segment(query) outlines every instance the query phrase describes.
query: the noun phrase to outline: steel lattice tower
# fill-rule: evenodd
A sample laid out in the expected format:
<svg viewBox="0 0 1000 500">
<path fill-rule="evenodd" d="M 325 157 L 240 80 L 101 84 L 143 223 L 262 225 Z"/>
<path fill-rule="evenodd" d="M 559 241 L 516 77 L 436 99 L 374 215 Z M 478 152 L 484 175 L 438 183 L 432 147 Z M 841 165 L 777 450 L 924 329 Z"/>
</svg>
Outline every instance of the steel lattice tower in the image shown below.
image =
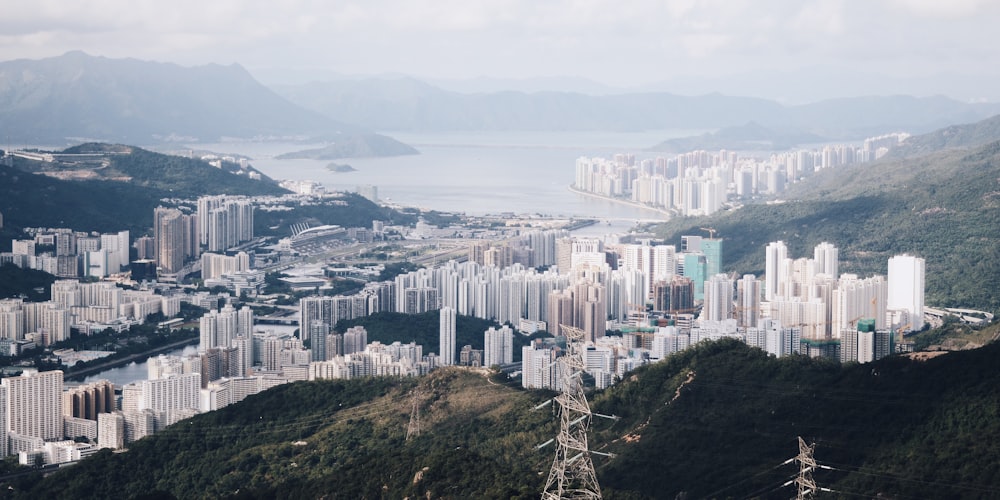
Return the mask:
<svg viewBox="0 0 1000 500">
<path fill-rule="evenodd" d="M 799 448 L 799 454 L 796 458 L 800 465 L 800 471 L 795 481 L 798 488 L 796 499 L 800 500 L 813 498 L 817 490 L 817 486 L 815 481 L 812 476 L 812 472 L 816 469 L 817 464 L 813 456 L 815 444 L 809 445 L 800 437 L 798 438 Z"/>
<path fill-rule="evenodd" d="M 558 359 L 561 370 L 561 394 L 554 399 L 559 404 L 560 432 L 556 439 L 556 452 L 541 499 L 601 499 L 602 495 L 597 479 L 588 445 L 587 433 L 593 416 L 586 397 L 582 380 L 582 373 L 585 367 L 584 350 L 582 342 L 585 334 L 581 329 L 567 326 L 561 326 L 567 337 L 567 354 Z"/>
<path fill-rule="evenodd" d="M 417 390 L 412 391 L 410 419 L 408 425 L 405 440 L 408 441 L 412 438 L 418 437 L 420 434 L 420 428 L 419 405 L 420 391 Z"/>
</svg>

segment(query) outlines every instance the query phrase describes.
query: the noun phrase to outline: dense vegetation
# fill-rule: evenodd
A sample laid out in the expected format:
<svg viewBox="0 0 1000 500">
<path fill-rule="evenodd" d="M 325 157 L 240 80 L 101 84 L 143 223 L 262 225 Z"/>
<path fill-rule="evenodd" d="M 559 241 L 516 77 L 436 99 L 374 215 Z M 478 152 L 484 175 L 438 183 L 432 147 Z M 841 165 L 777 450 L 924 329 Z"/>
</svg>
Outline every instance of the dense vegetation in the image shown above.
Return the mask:
<svg viewBox="0 0 1000 500">
<path fill-rule="evenodd" d="M 724 240 L 724 268 L 735 272 L 762 274 L 764 269 L 764 248 L 770 241 L 783 240 L 788 244 L 790 257 L 812 257 L 812 247 L 823 241 L 831 242 L 840 248 L 841 272 L 886 274 L 888 257 L 907 252 L 926 259 L 926 302 L 945 307 L 964 306 L 996 311 L 1000 310 L 1000 258 L 1000 200 L 1000 142 L 995 142 L 976 150 L 943 152 L 916 159 L 886 161 L 823 171 L 788 193 L 790 201 L 782 204 L 751 205 L 705 218 L 672 220 L 657 230 L 671 242 L 677 244 L 682 234 L 703 234 L 700 227 L 714 227 Z"/>
<path fill-rule="evenodd" d="M 309 222 L 313 227 L 330 224 L 345 227 L 357 227 L 372 228 L 372 220 L 380 220 L 388 224 L 412 224 L 416 222 L 416 216 L 403 213 L 387 207 L 382 207 L 355 193 L 343 193 L 342 197 L 320 204 L 298 205 L 291 211 L 254 211 L 254 226 L 255 236 L 287 236 L 291 234 L 290 226 L 297 223 Z"/>
<path fill-rule="evenodd" d="M 994 498 L 1000 490 L 1000 476 L 994 471 L 1000 452 L 993 444 L 1000 436 L 1000 386 L 994 360 L 1000 353 L 998 343 L 919 362 L 897 356 L 866 365 L 844 365 L 803 357 L 775 358 L 733 340 L 704 344 L 642 369 L 592 398 L 595 412 L 622 417 L 617 421 L 594 419 L 591 448 L 617 454 L 613 459 L 595 456 L 598 477 L 607 498 L 743 497 L 788 498 L 793 490 L 779 487 L 798 470 L 795 464 L 780 465 L 798 453 L 797 436 L 817 444 L 815 459 L 838 470 L 821 469 L 814 474 L 820 485 L 848 495 L 929 498 Z M 458 369 L 447 369 L 421 379 L 296 383 L 276 388 L 219 411 L 191 419 L 135 444 L 125 455 L 106 452 L 36 483 L 37 479 L 12 480 L 6 493 L 15 498 L 84 498 L 127 497 L 158 492 L 178 497 L 298 498 L 359 498 L 363 497 L 538 498 L 552 457 L 552 448 L 534 449 L 557 431 L 550 410 L 530 411 L 547 394 L 522 391 Z M 405 441 L 411 403 L 410 391 L 419 386 L 420 437 Z"/>
<path fill-rule="evenodd" d="M 440 353 L 440 313 L 437 310 L 415 315 L 385 312 L 351 320 L 340 320 L 336 326 L 336 332 L 341 333 L 354 326 L 364 326 L 368 334 L 368 342 L 378 341 L 387 344 L 397 341 L 404 343 L 415 342 L 423 347 L 423 354 Z M 486 330 L 500 325 L 492 321 L 469 316 L 456 315 L 456 345 L 459 350 L 466 345 L 471 345 L 473 349 L 484 349 L 484 337 Z M 515 361 L 519 361 L 521 356 L 521 348 L 539 335 L 528 337 L 514 331 L 513 354 Z"/>
<path fill-rule="evenodd" d="M 0 265 L 0 298 L 6 298 L 24 295 L 28 301 L 45 301 L 51 296 L 51 286 L 57 277 L 42 271 L 19 268 L 11 264 Z"/>
<path fill-rule="evenodd" d="M 265 175 L 259 180 L 251 179 L 245 175 L 237 175 L 225 169 L 213 167 L 203 160 L 173 155 L 162 154 L 131 146 L 111 145 L 110 149 L 126 152 L 109 156 L 110 164 L 106 176 L 112 177 L 118 175 L 131 178 L 130 184 L 152 188 L 167 192 L 172 198 L 193 198 L 209 194 L 278 195 L 288 193 Z M 63 152 L 74 154 L 80 153 L 103 152 L 109 149 L 108 144 L 96 143 L 87 143 L 68 148 Z"/>
</svg>

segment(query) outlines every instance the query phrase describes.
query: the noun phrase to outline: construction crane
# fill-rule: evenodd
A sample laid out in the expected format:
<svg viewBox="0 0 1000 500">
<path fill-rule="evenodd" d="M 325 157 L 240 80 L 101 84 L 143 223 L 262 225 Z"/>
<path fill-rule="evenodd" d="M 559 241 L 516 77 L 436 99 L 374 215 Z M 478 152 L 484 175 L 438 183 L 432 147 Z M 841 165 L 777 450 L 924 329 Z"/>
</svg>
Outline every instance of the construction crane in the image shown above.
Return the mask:
<svg viewBox="0 0 1000 500">
<path fill-rule="evenodd" d="M 715 228 L 709 227 L 701 227 L 700 229 L 709 233 L 709 239 L 715 239 L 715 233 L 717 232 Z"/>
</svg>

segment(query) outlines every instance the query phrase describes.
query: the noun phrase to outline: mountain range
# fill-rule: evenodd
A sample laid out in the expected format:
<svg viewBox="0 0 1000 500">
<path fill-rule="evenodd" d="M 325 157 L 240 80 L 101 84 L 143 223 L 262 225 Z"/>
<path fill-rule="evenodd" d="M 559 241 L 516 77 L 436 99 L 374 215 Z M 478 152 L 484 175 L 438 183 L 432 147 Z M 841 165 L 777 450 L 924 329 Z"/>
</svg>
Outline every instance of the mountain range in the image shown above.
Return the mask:
<svg viewBox="0 0 1000 500">
<path fill-rule="evenodd" d="M 414 150 L 372 131 L 440 132 L 449 131 L 623 131 L 736 129 L 714 137 L 699 136 L 671 145 L 660 145 L 654 149 L 667 151 L 689 146 L 738 148 L 754 144 L 738 137 L 751 122 L 768 131 L 765 142 L 781 147 L 817 140 L 852 140 L 897 131 L 920 133 L 959 123 L 972 122 L 1000 113 L 1000 103 L 964 103 L 944 97 L 878 96 L 835 99 L 800 105 L 785 105 L 773 100 L 713 93 L 687 96 L 658 91 L 588 94 L 566 91 L 509 91 L 466 93 L 446 90 L 410 77 L 344 79 L 266 88 L 239 64 L 184 67 L 175 64 L 91 56 L 82 52 L 70 52 L 52 59 L 0 61 L 0 137 L 9 145 L 63 145 L 93 140 L 140 145 L 171 143 L 192 144 L 236 139 L 296 141 L 310 144 L 327 143 L 330 157 L 412 154 Z"/>
<path fill-rule="evenodd" d="M 466 93 L 448 91 L 412 78 L 393 78 L 345 79 L 291 86 L 276 86 L 275 91 L 303 107 L 377 130 L 424 132 L 449 131 L 487 131 L 510 130 L 529 131 L 600 130 L 629 131 L 674 129 L 697 130 L 742 126 L 749 122 L 756 122 L 781 134 L 811 134 L 827 140 L 851 140 L 898 131 L 925 132 L 953 124 L 975 121 L 1000 113 L 1000 103 L 965 103 L 944 97 L 876 96 L 827 100 L 809 104 L 787 106 L 773 100 L 712 94 L 685 96 L 662 92 L 644 92 L 596 95 L 557 91 Z"/>
<path fill-rule="evenodd" d="M 373 132 L 296 106 L 259 83 L 242 67 L 237 64 L 190 67 L 131 59 L 113 59 L 91 56 L 82 52 L 70 52 L 61 56 L 38 60 L 14 60 L 0 63 L 0 135 L 6 144 L 59 145 L 93 140 L 141 145 L 176 143 L 215 142 L 228 139 L 339 141 L 375 136 Z"/>
</svg>

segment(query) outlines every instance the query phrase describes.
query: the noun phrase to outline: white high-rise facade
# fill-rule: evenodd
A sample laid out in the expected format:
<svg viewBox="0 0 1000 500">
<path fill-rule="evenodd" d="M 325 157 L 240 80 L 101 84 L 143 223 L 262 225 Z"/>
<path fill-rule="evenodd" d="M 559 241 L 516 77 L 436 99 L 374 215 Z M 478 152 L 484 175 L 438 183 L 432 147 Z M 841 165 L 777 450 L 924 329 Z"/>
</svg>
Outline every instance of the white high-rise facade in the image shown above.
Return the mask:
<svg viewBox="0 0 1000 500">
<path fill-rule="evenodd" d="M 737 283 L 737 298 L 735 310 L 735 315 L 738 326 L 745 327 L 756 327 L 760 316 L 760 301 L 761 297 L 760 288 L 760 282 L 753 274 L 745 274 Z"/>
<path fill-rule="evenodd" d="M 876 331 L 886 329 L 886 308 L 888 288 L 884 277 L 878 275 L 860 280 L 857 275 L 849 274 L 844 274 L 839 281 L 837 289 L 833 291 L 832 326 L 832 337 L 839 339 L 844 330 L 856 330 L 858 321 L 862 319 L 874 319 Z"/>
<path fill-rule="evenodd" d="M 705 282 L 704 295 L 704 304 L 701 316 L 701 320 L 716 321 L 720 321 L 734 317 L 733 304 L 733 295 L 734 283 L 726 274 L 718 274 L 713 276 Z"/>
<path fill-rule="evenodd" d="M 906 322 L 895 326 L 911 331 L 923 329 L 924 290 L 925 286 L 925 262 L 923 258 L 904 254 L 891 257 L 888 262 L 888 298 L 887 309 L 892 310 L 906 311 L 907 315 Z"/>
<path fill-rule="evenodd" d="M 484 365 L 488 367 L 495 365 L 502 365 L 511 363 L 513 360 L 513 330 L 509 327 L 505 325 L 498 330 L 492 327 L 485 332 L 484 345 Z"/>
<path fill-rule="evenodd" d="M 786 273 L 784 270 L 784 262 L 787 258 L 787 247 L 783 241 L 778 241 L 769 243 L 766 248 L 765 259 L 765 300 L 772 301 L 776 296 L 780 296 L 779 285 L 785 281 Z"/>
<path fill-rule="evenodd" d="M 443 307 L 440 311 L 440 326 L 439 330 L 440 350 L 439 357 L 442 365 L 449 366 L 455 364 L 456 348 L 456 310 L 450 307 Z"/>
<path fill-rule="evenodd" d="M 142 410 L 148 409 L 156 411 L 163 411 L 189 409 L 198 410 L 200 405 L 201 375 L 197 373 L 173 375 L 161 379 L 140 381 L 141 394 L 137 409 Z"/>
<path fill-rule="evenodd" d="M 814 248 L 814 252 L 815 270 L 816 274 L 826 274 L 835 278 L 839 277 L 839 251 L 837 247 L 830 243 L 826 242 L 822 242 Z"/>
<path fill-rule="evenodd" d="M 6 425 L 5 431 L 46 440 L 55 440 L 63 438 L 63 414 L 62 410 L 63 372 L 56 370 L 6 378 L 2 380 L 2 386 L 6 394 L 6 404 L 4 410 Z"/>
</svg>

